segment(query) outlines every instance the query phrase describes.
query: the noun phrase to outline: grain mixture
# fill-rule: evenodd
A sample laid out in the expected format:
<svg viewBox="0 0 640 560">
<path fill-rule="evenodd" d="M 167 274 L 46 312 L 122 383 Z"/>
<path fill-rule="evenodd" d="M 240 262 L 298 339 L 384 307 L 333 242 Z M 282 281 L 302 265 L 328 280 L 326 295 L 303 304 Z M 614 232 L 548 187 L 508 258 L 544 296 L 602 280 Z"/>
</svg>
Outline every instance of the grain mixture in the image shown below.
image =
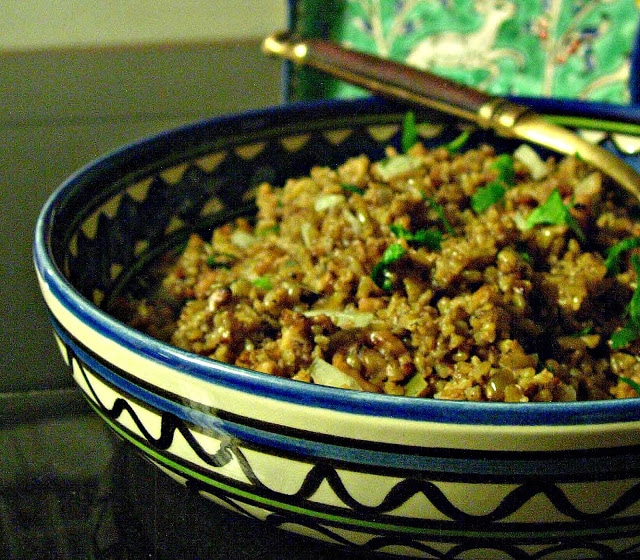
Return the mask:
<svg viewBox="0 0 640 560">
<path fill-rule="evenodd" d="M 576 157 L 542 160 L 527 145 L 506 156 L 485 145 L 460 154 L 447 146 L 428 150 L 419 143 L 402 154 L 390 148 L 385 159 L 374 163 L 364 155 L 350 159 L 337 168 L 315 167 L 307 177 L 289 179 L 281 189 L 265 183 L 258 188 L 256 221 L 241 219 L 214 230 L 211 240 L 194 235 L 164 278 L 160 297 L 120 305 L 120 314 L 133 325 L 188 351 L 268 374 L 306 382 L 395 395 L 477 401 L 568 401 L 632 397 L 640 379 L 640 296 L 637 284 L 640 226 L 603 185 L 603 178 Z"/>
</svg>

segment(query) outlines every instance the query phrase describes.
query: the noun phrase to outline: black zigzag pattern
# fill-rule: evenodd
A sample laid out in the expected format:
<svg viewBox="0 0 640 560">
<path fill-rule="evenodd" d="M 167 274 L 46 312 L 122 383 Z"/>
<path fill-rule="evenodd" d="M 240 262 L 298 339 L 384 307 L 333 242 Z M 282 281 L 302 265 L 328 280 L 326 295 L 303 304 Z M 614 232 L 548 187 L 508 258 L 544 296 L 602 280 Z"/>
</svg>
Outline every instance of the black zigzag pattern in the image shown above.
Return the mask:
<svg viewBox="0 0 640 560">
<path fill-rule="evenodd" d="M 598 512 L 587 512 L 577 507 L 555 483 L 547 481 L 528 481 L 511 490 L 494 509 L 482 514 L 468 513 L 453 505 L 437 485 L 429 481 L 416 478 L 405 478 L 393 486 L 381 502 L 373 506 L 361 503 L 349 493 L 335 467 L 325 462 L 318 462 L 309 471 L 299 489 L 293 494 L 286 496 L 287 502 L 305 504 L 325 482 L 343 503 L 355 513 L 376 516 L 388 514 L 404 504 L 417 495 L 422 495 L 441 513 L 450 520 L 462 523 L 492 523 L 504 520 L 510 517 L 536 496 L 544 495 L 560 513 L 576 521 L 600 522 L 622 515 L 640 501 L 640 483 L 633 485 L 609 506 Z M 215 454 L 208 453 L 195 438 L 186 422 L 167 412 L 160 414 L 161 425 L 160 436 L 154 437 L 148 431 L 132 406 L 125 398 L 116 398 L 111 409 L 102 403 L 91 383 L 88 367 L 77 358 L 71 348 L 67 346 L 68 362 L 75 362 L 101 411 L 115 421 L 126 411 L 144 438 L 153 448 L 166 451 L 171 447 L 175 433 L 179 432 L 198 457 L 207 464 L 215 468 L 226 465 L 235 457 L 256 491 L 271 491 L 259 480 L 241 449 L 241 442 L 223 435 L 223 443 Z"/>
</svg>

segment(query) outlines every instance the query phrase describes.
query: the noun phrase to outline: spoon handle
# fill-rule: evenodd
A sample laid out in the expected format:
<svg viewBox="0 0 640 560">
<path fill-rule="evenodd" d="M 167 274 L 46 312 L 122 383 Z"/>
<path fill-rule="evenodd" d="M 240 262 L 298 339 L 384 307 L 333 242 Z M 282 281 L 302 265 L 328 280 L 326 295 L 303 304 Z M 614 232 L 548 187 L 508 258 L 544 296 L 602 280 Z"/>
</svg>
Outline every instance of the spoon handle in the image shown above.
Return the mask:
<svg viewBox="0 0 640 560">
<path fill-rule="evenodd" d="M 288 31 L 269 36 L 262 44 L 265 53 L 287 59 L 299 64 L 311 67 L 380 95 L 427 107 L 477 123 L 485 128 L 493 128 L 505 136 L 512 136 L 510 129 L 512 122 L 528 109 L 502 99 L 493 97 L 478 90 L 412 67 L 375 56 L 347 49 L 335 43 L 319 39 L 295 39 Z"/>
<path fill-rule="evenodd" d="M 315 39 L 303 41 L 306 46 L 305 63 L 318 69 L 335 75 L 341 73 L 341 78 L 352 83 L 358 82 L 365 89 L 381 94 L 395 94 L 394 97 L 401 97 L 410 102 L 419 96 L 423 103 L 428 102 L 432 108 L 453 112 L 467 120 L 475 120 L 480 108 L 491 100 L 490 96 L 478 90 L 461 85 L 428 72 L 421 71 L 406 65 L 389 64 L 389 61 L 370 55 L 345 49 L 334 43 Z"/>
<path fill-rule="evenodd" d="M 319 39 L 297 39 L 287 32 L 273 34 L 262 42 L 263 51 L 267 54 L 290 60 L 297 64 L 309 66 L 340 79 L 362 87 L 371 92 L 415 105 L 431 108 L 476 123 L 483 128 L 492 129 L 502 136 L 510 138 L 518 138 L 563 154 L 577 155 L 612 178 L 636 198 L 640 200 L 640 176 L 636 170 L 612 153 L 597 145 L 592 144 L 569 130 L 551 123 L 525 106 L 514 103 L 502 98 L 488 95 L 480 91 L 402 64 L 371 55 L 347 49 L 335 43 Z"/>
</svg>

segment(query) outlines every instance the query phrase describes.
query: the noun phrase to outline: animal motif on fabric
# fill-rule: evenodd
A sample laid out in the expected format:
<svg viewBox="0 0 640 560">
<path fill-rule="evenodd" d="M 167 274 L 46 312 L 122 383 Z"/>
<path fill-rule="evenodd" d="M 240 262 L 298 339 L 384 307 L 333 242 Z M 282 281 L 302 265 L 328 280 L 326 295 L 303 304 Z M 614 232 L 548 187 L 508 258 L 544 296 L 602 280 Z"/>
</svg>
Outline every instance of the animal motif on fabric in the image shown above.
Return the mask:
<svg viewBox="0 0 640 560">
<path fill-rule="evenodd" d="M 498 32 L 503 23 L 513 17 L 517 9 L 513 2 L 506 0 L 477 0 L 475 7 L 477 13 L 482 15 L 484 19 L 480 28 L 474 32 L 466 33 L 451 31 L 445 31 L 429 36 L 418 43 L 406 59 L 406 63 L 421 69 L 429 69 L 435 66 L 442 68 L 482 69 L 488 70 L 489 74 L 485 81 L 497 77 L 500 69 L 495 60 L 505 57 L 512 58 L 521 69 L 524 65 L 525 59 L 521 53 L 514 49 L 496 47 L 496 40 Z"/>
<path fill-rule="evenodd" d="M 415 67 L 437 73 L 496 95 L 537 96 L 589 100 L 623 104 L 640 102 L 631 95 L 640 96 L 639 78 L 632 70 L 640 57 L 638 35 L 640 31 L 640 0 L 532 0 L 527 2 L 515 0 L 343 0 L 330 23 L 329 36 L 348 47 L 405 62 Z M 341 84 L 324 92 L 330 96 L 347 97 L 359 94 L 352 86 Z M 307 0 L 298 4 L 313 4 L 319 0 Z"/>
</svg>

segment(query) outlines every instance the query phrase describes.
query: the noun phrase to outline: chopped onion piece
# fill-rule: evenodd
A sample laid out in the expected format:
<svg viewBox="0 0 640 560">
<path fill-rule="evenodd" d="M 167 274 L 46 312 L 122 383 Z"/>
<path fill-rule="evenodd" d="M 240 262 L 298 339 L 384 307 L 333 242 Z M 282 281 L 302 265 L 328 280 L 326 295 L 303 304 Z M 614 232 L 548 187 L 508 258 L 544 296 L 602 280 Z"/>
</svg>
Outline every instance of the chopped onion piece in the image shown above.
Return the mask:
<svg viewBox="0 0 640 560">
<path fill-rule="evenodd" d="M 546 163 L 533 148 L 526 144 L 522 144 L 513 153 L 514 158 L 527 167 L 529 170 L 533 179 L 537 180 L 541 179 L 547 175 L 548 171 Z"/>
<path fill-rule="evenodd" d="M 350 311 L 328 310 L 310 310 L 303 312 L 303 315 L 310 318 L 321 315 L 325 315 L 331 319 L 334 324 L 340 328 L 364 328 L 368 326 L 372 323 L 374 316 L 371 312 Z"/>
<path fill-rule="evenodd" d="M 256 242 L 256 237 L 242 230 L 235 230 L 231 235 L 231 240 L 233 244 L 241 248 L 246 249 L 252 245 Z"/>
<path fill-rule="evenodd" d="M 345 220 L 349 222 L 354 232 L 358 233 L 362 230 L 362 225 L 358 218 L 346 208 L 343 208 L 343 215 Z"/>
<path fill-rule="evenodd" d="M 574 189 L 575 202 L 581 204 L 585 205 L 593 203 L 599 196 L 602 190 L 602 179 L 599 172 L 592 172 L 577 184 Z"/>
<path fill-rule="evenodd" d="M 304 244 L 309 250 L 313 247 L 316 232 L 314 227 L 311 223 L 307 222 L 303 222 L 300 227 L 300 234 Z"/>
<path fill-rule="evenodd" d="M 309 374 L 314 383 L 321 385 L 338 388 L 357 390 L 361 391 L 362 389 L 355 379 L 346 374 L 339 369 L 333 366 L 321 358 L 315 358 L 309 368 Z"/>
<path fill-rule="evenodd" d="M 388 181 L 394 178 L 405 174 L 422 167 L 422 160 L 412 156 L 404 154 L 400 154 L 392 157 L 386 160 L 380 161 L 377 165 L 377 170 L 378 174 L 383 181 Z"/>
<path fill-rule="evenodd" d="M 528 229 L 526 219 L 521 213 L 517 212 L 513 217 L 516 226 L 520 231 L 524 231 Z"/>
<path fill-rule="evenodd" d="M 346 197 L 341 194 L 328 194 L 326 195 L 320 196 L 315 200 L 314 207 L 315 212 L 322 212 L 338 205 L 342 204 L 346 202 Z"/>
<path fill-rule="evenodd" d="M 424 378 L 421 373 L 415 373 L 409 380 L 405 387 L 405 396 L 412 397 L 420 397 L 425 395 L 429 389 L 429 386 L 427 382 Z"/>
</svg>

